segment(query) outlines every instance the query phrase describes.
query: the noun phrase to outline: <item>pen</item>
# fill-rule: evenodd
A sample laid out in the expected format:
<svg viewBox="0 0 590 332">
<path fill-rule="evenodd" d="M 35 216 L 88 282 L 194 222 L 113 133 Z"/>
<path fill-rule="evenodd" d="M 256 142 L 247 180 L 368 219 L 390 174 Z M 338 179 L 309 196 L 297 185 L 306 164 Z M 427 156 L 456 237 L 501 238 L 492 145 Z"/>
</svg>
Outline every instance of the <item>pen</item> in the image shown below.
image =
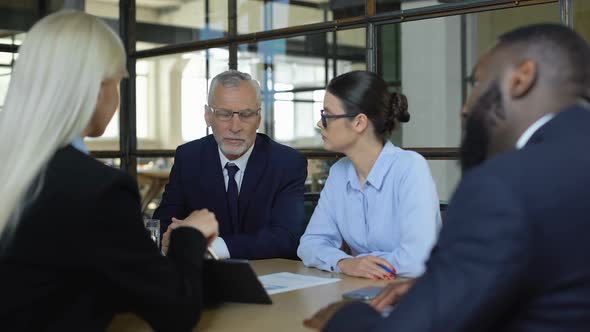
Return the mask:
<svg viewBox="0 0 590 332">
<path fill-rule="evenodd" d="M 385 270 L 387 272 L 395 276 L 396 276 L 397 272 L 396 270 L 395 272 L 395 269 L 392 270 L 386 266 L 382 264 L 376 264 Z"/>
<path fill-rule="evenodd" d="M 219 258 L 214 252 L 211 247 L 207 247 L 207 250 L 210 256 L 215 260 L 219 260 Z"/>
</svg>

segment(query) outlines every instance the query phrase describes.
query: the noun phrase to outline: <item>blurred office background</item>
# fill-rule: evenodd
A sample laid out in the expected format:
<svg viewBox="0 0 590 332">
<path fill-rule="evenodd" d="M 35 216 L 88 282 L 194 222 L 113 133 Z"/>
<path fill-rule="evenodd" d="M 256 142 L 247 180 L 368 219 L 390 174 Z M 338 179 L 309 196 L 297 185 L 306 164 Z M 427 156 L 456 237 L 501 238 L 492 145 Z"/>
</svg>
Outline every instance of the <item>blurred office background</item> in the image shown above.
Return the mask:
<svg viewBox="0 0 590 332">
<path fill-rule="evenodd" d="M 142 192 L 144 213 L 149 216 L 157 205 L 173 161 L 174 149 L 180 144 L 209 134 L 203 116 L 210 79 L 220 72 L 232 68 L 249 73 L 260 82 L 263 90 L 263 121 L 259 131 L 306 154 L 309 161 L 306 202 L 310 213 L 332 163 L 341 156 L 323 150 L 317 123 L 323 103 L 324 88 L 332 77 L 353 70 L 364 69 L 379 72 L 392 88 L 408 95 L 411 121 L 398 127 L 392 139 L 395 145 L 418 151 L 428 159 L 443 205 L 451 196 L 460 176 L 457 158 L 461 132 L 459 113 L 470 88 L 469 78 L 476 59 L 494 44 L 499 35 L 516 27 L 538 22 L 561 22 L 573 27 L 586 38 L 590 38 L 590 5 L 587 0 L 531 0 L 509 1 L 462 0 L 109 0 L 0 0 L 0 113 L 14 61 L 18 59 L 18 47 L 32 24 L 49 13 L 66 8 L 79 9 L 101 17 L 121 35 L 127 48 L 130 77 L 121 84 L 122 104 L 103 137 L 86 140 L 92 154 L 106 163 L 137 175 Z"/>
</svg>

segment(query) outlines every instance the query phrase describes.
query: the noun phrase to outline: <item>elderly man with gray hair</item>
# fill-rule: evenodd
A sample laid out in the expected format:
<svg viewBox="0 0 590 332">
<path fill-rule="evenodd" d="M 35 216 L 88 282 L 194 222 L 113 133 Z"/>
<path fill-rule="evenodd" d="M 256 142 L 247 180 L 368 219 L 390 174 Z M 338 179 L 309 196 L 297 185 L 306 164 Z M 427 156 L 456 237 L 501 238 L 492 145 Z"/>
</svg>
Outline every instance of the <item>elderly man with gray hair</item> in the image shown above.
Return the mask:
<svg viewBox="0 0 590 332">
<path fill-rule="evenodd" d="M 170 233 L 189 218 L 194 210 L 206 209 L 213 212 L 219 222 L 220 236 L 210 244 L 212 251 L 220 258 L 264 259 L 269 258 L 295 258 L 298 241 L 304 230 L 304 208 L 303 204 L 304 184 L 307 174 L 307 162 L 305 157 L 296 150 L 275 142 L 265 135 L 257 133 L 261 120 L 261 93 L 259 83 L 248 74 L 233 69 L 217 75 L 212 80 L 204 116 L 207 124 L 212 130 L 212 134 L 179 146 L 176 151 L 174 165 L 159 208 L 154 212 L 154 217 L 161 220 L 163 234 L 162 247 L 166 253 Z"/>
</svg>

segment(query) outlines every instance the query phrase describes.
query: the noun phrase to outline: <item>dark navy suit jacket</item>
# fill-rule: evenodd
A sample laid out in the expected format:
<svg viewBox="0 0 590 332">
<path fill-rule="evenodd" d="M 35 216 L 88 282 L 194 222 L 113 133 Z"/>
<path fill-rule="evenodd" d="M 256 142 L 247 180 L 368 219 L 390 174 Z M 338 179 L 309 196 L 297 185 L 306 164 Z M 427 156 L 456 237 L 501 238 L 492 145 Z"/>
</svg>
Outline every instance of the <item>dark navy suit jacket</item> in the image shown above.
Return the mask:
<svg viewBox="0 0 590 332">
<path fill-rule="evenodd" d="M 590 152 L 590 111 L 580 107 L 572 107 L 560 113 L 537 131 L 522 150 L 511 151 L 490 160 L 466 174 L 451 201 L 437 247 L 427 264 L 427 271 L 399 303 L 387 319 L 383 319 L 367 305 L 360 303 L 348 306 L 334 316 L 325 331 L 536 331 L 590 331 Z"/>
<path fill-rule="evenodd" d="M 174 166 L 171 171 L 169 183 L 166 187 L 161 204 L 154 214 L 154 218 L 160 219 L 163 232 L 167 229 L 172 217 L 183 219 L 195 210 L 206 208 L 214 213 L 219 223 L 220 235 L 227 245 L 232 258 L 260 259 L 277 257 L 295 258 L 299 239 L 304 230 L 304 185 L 307 174 L 307 160 L 301 153 L 289 147 L 276 143 L 264 134 L 258 134 L 243 177 L 239 197 L 239 224 L 235 230 L 232 226 L 217 143 L 212 135 L 179 146 L 176 151 Z"/>
</svg>

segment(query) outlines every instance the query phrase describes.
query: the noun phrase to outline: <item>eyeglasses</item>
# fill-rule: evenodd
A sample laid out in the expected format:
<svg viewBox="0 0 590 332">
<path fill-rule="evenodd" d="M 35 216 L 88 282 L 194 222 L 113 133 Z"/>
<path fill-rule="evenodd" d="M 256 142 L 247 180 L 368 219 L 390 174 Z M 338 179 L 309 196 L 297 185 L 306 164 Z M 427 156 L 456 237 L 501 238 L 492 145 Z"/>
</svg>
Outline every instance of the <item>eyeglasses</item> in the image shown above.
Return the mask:
<svg viewBox="0 0 590 332">
<path fill-rule="evenodd" d="M 226 122 L 232 119 L 234 114 L 238 115 L 240 120 L 244 122 L 253 122 L 260 113 L 260 108 L 256 110 L 251 110 L 235 111 L 224 109 L 218 108 L 218 109 L 208 106 L 209 110 L 212 112 L 216 119 L 222 121 Z"/>
<path fill-rule="evenodd" d="M 337 119 L 338 118 L 353 118 L 357 116 L 359 114 L 345 114 L 335 115 L 325 114 L 325 110 L 322 109 L 320 112 L 321 114 L 321 118 L 322 126 L 325 128 L 327 128 L 327 119 L 333 118 Z"/>
</svg>

